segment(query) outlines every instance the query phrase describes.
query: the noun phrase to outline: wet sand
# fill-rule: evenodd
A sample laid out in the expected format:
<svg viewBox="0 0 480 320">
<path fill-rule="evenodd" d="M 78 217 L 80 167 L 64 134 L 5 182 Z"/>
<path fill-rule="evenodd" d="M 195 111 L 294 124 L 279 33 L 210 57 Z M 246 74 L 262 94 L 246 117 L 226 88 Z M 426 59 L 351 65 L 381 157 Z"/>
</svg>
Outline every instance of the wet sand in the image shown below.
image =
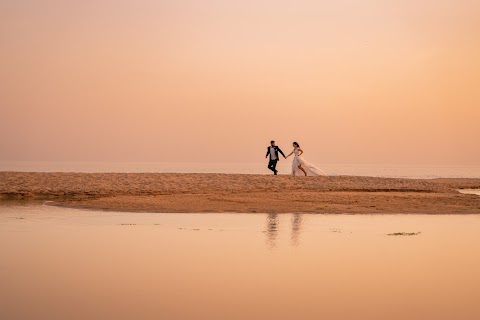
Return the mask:
<svg viewBox="0 0 480 320">
<path fill-rule="evenodd" d="M 14 200 L 51 200 L 54 205 L 70 207 L 114 211 L 145 212 L 183 212 L 187 213 L 204 212 L 275 213 L 330 213 L 334 214 L 379 213 L 480 214 L 480 197 L 472 194 L 460 194 L 457 189 L 471 189 L 480 188 L 480 179 L 405 179 L 347 176 L 317 177 L 303 177 L 231 174 L 176 174 L 154 173 L 39 173 L 0 172 L 0 197 L 3 201 Z"/>
</svg>

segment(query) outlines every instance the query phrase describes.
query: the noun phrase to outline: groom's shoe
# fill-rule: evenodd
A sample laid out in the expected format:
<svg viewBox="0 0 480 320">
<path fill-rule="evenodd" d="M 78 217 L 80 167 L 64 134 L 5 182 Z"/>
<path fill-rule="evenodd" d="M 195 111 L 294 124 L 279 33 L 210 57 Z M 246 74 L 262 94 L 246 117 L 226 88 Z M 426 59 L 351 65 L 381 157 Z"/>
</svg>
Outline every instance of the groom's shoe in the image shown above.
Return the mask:
<svg viewBox="0 0 480 320">
<path fill-rule="evenodd" d="M 274 173 L 274 175 L 277 175 L 278 170 L 275 170 Z"/>
</svg>

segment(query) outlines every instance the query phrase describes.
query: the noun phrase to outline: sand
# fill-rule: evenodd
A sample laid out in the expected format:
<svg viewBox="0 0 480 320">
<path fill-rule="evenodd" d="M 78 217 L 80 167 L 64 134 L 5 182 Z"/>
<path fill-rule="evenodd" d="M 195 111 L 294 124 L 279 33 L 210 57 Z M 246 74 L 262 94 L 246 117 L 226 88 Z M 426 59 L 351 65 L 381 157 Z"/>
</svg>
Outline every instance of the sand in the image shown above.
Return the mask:
<svg viewBox="0 0 480 320">
<path fill-rule="evenodd" d="M 302 212 L 309 213 L 354 214 L 358 213 L 377 214 L 391 213 L 466 214 L 480 214 L 480 196 L 460 193 L 456 189 L 469 188 L 480 188 L 480 179 L 405 179 L 347 176 L 319 177 L 302 177 L 263 175 L 225 174 L 176 174 L 154 173 L 42 173 L 0 172 L 0 199 L 4 202 L 11 200 L 50 200 L 49 204 L 78 208 L 138 212 L 192 212 L 298 213 Z"/>
</svg>

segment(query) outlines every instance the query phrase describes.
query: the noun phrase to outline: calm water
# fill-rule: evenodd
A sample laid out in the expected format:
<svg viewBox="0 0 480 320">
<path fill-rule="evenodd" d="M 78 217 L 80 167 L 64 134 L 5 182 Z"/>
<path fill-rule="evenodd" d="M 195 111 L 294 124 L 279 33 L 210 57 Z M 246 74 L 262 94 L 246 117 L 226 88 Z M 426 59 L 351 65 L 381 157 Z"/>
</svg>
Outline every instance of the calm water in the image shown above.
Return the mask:
<svg viewBox="0 0 480 320">
<path fill-rule="evenodd" d="M 457 191 L 461 192 L 460 193 L 468 194 L 472 194 L 479 195 L 480 197 L 480 189 L 462 189 Z"/>
<path fill-rule="evenodd" d="M 456 216 L 451 215 L 429 216 L 378 215 L 372 216 L 282 214 L 191 214 L 113 213 L 86 211 L 45 206 L 3 206 L 0 211 L 0 319 L 308 319 L 480 319 L 480 272 L 480 215 Z M 398 232 L 422 232 L 413 236 L 390 236 L 386 234 Z"/>
<path fill-rule="evenodd" d="M 164 172 L 187 173 L 235 173 L 258 174 L 272 174 L 267 168 L 267 160 L 256 163 L 220 163 L 216 164 L 194 163 L 133 163 L 113 162 L 109 163 L 93 162 L 0 162 L 0 171 L 23 171 L 46 172 Z M 420 178 L 459 177 L 480 178 L 480 166 L 376 166 L 354 165 L 323 165 L 319 164 L 319 166 L 330 175 L 353 175 L 387 177 Z M 291 161 L 287 161 L 281 160 L 277 167 L 281 174 L 289 174 L 291 170 Z"/>
</svg>

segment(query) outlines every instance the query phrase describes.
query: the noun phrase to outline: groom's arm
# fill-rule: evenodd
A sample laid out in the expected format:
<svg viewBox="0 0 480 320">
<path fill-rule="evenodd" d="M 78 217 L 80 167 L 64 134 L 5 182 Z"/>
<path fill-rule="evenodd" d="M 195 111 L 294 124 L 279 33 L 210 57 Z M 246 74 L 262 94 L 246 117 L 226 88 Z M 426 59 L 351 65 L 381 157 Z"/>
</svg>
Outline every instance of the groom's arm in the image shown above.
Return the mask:
<svg viewBox="0 0 480 320">
<path fill-rule="evenodd" d="M 284 158 L 286 158 L 286 157 L 280 148 L 277 149 L 279 153 L 281 153 Z"/>
<path fill-rule="evenodd" d="M 270 149 L 268 146 L 267 148 L 266 159 L 269 155 L 270 153 Z"/>
</svg>

